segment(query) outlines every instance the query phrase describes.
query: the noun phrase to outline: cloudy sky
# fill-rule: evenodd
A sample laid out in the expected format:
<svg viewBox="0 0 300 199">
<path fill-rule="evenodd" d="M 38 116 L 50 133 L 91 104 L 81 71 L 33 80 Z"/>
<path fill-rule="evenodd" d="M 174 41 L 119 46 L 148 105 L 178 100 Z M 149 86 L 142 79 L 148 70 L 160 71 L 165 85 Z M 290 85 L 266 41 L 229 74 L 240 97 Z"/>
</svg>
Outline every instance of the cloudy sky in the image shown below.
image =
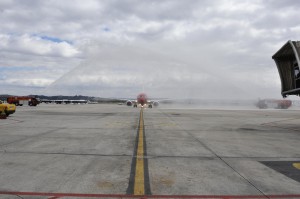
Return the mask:
<svg viewBox="0 0 300 199">
<path fill-rule="evenodd" d="M 300 1 L 290 0 L 183 0 L 62 0 L 25 0 L 0 0 L 0 94 L 23 95 L 34 94 L 57 95 L 87 95 L 103 97 L 131 97 L 144 90 L 152 97 L 189 98 L 249 98 L 280 97 L 280 80 L 275 63 L 271 57 L 277 50 L 289 40 L 299 40 L 300 30 L 300 19 L 299 15 Z"/>
</svg>

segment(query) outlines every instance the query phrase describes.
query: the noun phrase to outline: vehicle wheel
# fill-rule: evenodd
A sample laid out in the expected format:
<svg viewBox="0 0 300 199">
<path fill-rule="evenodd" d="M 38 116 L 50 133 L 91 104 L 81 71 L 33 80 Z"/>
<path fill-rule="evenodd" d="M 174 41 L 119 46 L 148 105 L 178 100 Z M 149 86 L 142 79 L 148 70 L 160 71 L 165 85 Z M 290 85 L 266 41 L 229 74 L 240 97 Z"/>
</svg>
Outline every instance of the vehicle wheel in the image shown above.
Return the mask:
<svg viewBox="0 0 300 199">
<path fill-rule="evenodd" d="M 7 117 L 9 116 L 9 114 L 5 108 L 4 112 Z"/>
</svg>

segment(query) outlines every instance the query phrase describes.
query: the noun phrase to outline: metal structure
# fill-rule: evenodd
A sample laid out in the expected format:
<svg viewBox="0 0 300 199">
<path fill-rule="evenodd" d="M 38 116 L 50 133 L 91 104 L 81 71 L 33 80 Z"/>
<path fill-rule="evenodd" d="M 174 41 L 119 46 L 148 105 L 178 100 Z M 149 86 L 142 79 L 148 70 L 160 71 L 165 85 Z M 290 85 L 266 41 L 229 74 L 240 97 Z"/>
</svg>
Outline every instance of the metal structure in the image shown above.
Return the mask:
<svg viewBox="0 0 300 199">
<path fill-rule="evenodd" d="M 283 97 L 287 97 L 287 95 L 300 95 L 300 69 L 299 71 L 300 61 L 299 57 L 300 53 L 300 41 L 290 41 L 290 40 L 280 48 L 272 57 L 274 60 L 277 66 L 278 71 L 281 79 L 281 93 Z"/>
</svg>

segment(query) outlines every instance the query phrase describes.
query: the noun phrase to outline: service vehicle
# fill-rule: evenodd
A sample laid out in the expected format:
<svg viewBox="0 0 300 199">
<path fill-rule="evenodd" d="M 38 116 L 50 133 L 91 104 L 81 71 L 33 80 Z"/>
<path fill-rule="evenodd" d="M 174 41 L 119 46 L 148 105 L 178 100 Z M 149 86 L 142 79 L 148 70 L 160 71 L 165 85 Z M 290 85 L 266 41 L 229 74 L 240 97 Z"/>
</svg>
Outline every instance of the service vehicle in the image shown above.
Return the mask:
<svg viewBox="0 0 300 199">
<path fill-rule="evenodd" d="M 6 116 L 10 116 L 9 115 L 14 113 L 16 110 L 16 106 L 13 104 L 11 104 L 5 103 L 0 100 L 0 114 L 5 114 Z"/>
<path fill-rule="evenodd" d="M 28 104 L 30 106 L 37 106 L 39 104 L 39 100 L 33 97 L 27 96 L 11 96 L 7 98 L 7 102 L 10 104 L 15 104 L 17 106 L 22 106 L 26 104 Z"/>
</svg>

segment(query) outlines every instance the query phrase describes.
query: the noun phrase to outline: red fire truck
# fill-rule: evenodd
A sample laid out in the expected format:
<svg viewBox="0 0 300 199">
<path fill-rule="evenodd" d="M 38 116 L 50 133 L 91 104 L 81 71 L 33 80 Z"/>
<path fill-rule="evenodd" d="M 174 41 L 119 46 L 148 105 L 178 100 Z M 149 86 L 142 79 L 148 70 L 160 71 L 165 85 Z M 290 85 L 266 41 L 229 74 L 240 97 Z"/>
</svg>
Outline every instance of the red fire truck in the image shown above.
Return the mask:
<svg viewBox="0 0 300 199">
<path fill-rule="evenodd" d="M 7 98 L 7 102 L 10 104 L 15 104 L 17 106 L 23 106 L 24 104 L 28 104 L 30 106 L 37 106 L 39 104 L 39 100 L 33 97 L 27 96 L 11 96 Z"/>
<path fill-rule="evenodd" d="M 292 101 L 290 100 L 285 100 L 269 99 L 260 99 L 256 104 L 257 107 L 261 109 L 272 108 L 282 109 L 286 109 L 292 106 Z"/>
</svg>

